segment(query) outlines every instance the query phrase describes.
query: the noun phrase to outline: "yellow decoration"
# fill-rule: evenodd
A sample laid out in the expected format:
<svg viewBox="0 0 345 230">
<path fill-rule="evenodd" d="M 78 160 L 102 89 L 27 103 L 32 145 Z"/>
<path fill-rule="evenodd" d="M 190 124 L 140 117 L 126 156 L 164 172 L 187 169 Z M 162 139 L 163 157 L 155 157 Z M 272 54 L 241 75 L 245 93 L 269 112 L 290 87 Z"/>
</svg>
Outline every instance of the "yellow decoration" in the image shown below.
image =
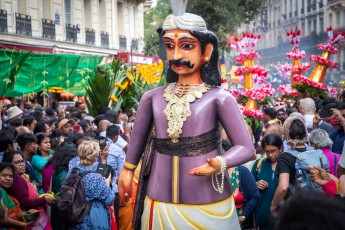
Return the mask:
<svg viewBox="0 0 345 230">
<path fill-rule="evenodd" d="M 244 75 L 244 89 L 251 89 L 254 87 L 252 79 L 252 73 L 249 72 L 245 72 Z M 248 100 L 245 106 L 246 110 L 247 109 L 257 110 L 258 109 L 257 102 L 251 98 L 248 98 Z M 254 65 L 254 60 L 252 59 L 245 59 L 243 65 L 249 67 L 253 67 Z"/>
<path fill-rule="evenodd" d="M 51 87 L 49 90 L 50 93 L 61 93 L 65 91 L 61 88 L 59 87 Z"/>
<path fill-rule="evenodd" d="M 316 64 L 312 72 L 309 77 L 309 79 L 315 82 L 320 83 L 324 83 L 324 78 L 327 71 L 328 67 L 327 65 L 324 65 L 318 62 L 316 62 Z M 330 58 L 330 52 L 326 51 L 323 51 L 322 55 L 321 53 L 321 57 L 326 59 L 329 60 Z"/>
<path fill-rule="evenodd" d="M 248 72 L 245 72 L 244 75 L 244 89 L 251 89 L 253 88 L 252 73 Z M 247 58 L 249 59 L 245 59 L 243 65 L 247 67 L 253 67 L 254 65 L 254 61 L 255 60 Z"/>
<path fill-rule="evenodd" d="M 251 98 L 248 98 L 248 100 L 245 106 L 246 109 L 258 110 L 257 102 Z"/>
<path fill-rule="evenodd" d="M 297 85 L 301 84 L 300 82 L 293 80 L 293 77 L 295 74 L 302 75 L 302 71 L 298 71 L 294 72 L 292 70 L 290 78 L 291 80 L 291 85 L 293 89 L 293 85 Z M 297 67 L 301 66 L 301 62 L 300 59 L 293 59 L 292 62 L 292 67 Z"/>
</svg>

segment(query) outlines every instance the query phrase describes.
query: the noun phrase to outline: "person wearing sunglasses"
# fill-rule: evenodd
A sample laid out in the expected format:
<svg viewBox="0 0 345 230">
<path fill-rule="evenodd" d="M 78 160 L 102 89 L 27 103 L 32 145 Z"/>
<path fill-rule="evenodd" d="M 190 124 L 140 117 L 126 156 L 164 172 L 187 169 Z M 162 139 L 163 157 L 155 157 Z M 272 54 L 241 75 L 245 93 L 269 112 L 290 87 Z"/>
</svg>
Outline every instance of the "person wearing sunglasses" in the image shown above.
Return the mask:
<svg viewBox="0 0 345 230">
<path fill-rule="evenodd" d="M 281 153 L 283 144 L 282 139 L 278 135 L 274 134 L 269 134 L 265 136 L 264 135 L 261 145 L 267 157 L 258 159 L 255 163 L 252 169 L 252 173 L 255 179 L 261 198 L 260 202 L 255 211 L 256 222 L 260 229 L 272 229 L 273 221 L 274 220 L 270 212 L 271 203 L 278 185 L 278 177 L 276 173 L 277 160 Z"/>
</svg>

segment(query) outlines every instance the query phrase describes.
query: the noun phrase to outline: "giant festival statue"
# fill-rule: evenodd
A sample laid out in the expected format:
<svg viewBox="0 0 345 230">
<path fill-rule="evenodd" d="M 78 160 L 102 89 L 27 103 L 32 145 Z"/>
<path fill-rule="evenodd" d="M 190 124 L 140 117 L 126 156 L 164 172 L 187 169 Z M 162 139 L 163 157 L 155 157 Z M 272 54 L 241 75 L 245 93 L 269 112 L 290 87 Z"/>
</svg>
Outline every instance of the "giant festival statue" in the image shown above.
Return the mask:
<svg viewBox="0 0 345 230">
<path fill-rule="evenodd" d="M 164 21 L 162 34 L 166 47 L 169 66 L 166 86 L 146 92 L 141 99 L 137 113 L 136 119 L 125 161 L 124 168 L 119 177 L 119 193 L 121 202 L 127 201 L 131 195 L 131 184 L 134 172 L 142 158 L 142 163 L 133 222 L 135 229 L 240 229 L 228 176 L 225 169 L 242 164 L 253 158 L 254 154 L 253 145 L 242 115 L 234 98 L 230 93 L 220 89 L 221 79 L 218 67 L 218 45 L 217 38 L 213 32 L 208 31 L 204 19 L 197 15 L 185 13 L 187 0 L 171 0 L 173 14 L 169 15 Z M 221 126 L 225 130 L 233 147 L 227 151 L 221 150 L 221 138 L 220 134 Z M 153 125 L 155 129 L 155 137 L 149 138 Z"/>
</svg>

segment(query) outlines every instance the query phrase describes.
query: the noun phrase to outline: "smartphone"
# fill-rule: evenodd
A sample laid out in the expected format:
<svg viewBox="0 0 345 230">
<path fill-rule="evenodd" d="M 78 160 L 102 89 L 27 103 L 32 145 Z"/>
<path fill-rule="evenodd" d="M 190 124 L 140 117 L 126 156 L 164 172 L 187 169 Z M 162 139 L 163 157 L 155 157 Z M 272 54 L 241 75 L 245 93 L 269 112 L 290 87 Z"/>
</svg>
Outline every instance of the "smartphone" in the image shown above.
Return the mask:
<svg viewBox="0 0 345 230">
<path fill-rule="evenodd" d="M 106 139 L 100 139 L 99 142 L 100 150 L 102 151 L 107 145 Z"/>
<path fill-rule="evenodd" d="M 321 168 L 325 169 L 327 173 L 328 172 L 329 174 L 329 169 L 327 168 L 326 170 L 324 167 L 323 161 L 321 156 L 319 156 L 320 162 L 320 164 Z"/>
<path fill-rule="evenodd" d="M 320 118 L 332 117 L 333 115 L 333 111 L 331 110 L 323 110 L 319 111 L 319 114 Z"/>
<path fill-rule="evenodd" d="M 99 163 L 97 168 L 96 172 L 101 174 L 103 177 L 108 178 L 111 173 L 113 177 L 112 168 L 110 165 Z"/>
<path fill-rule="evenodd" d="M 321 168 L 325 168 L 324 167 L 323 161 L 321 156 L 319 156 L 320 164 Z"/>
</svg>

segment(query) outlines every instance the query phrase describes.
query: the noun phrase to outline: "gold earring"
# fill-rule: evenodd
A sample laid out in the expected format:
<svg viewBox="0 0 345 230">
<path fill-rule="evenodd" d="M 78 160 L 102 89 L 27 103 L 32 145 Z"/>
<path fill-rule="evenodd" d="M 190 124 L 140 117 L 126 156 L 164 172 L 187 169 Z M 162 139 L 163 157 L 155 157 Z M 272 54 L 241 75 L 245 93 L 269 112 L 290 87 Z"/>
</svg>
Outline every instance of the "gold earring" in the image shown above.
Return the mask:
<svg viewBox="0 0 345 230">
<path fill-rule="evenodd" d="M 209 57 L 205 57 L 205 62 L 209 62 Z"/>
</svg>

